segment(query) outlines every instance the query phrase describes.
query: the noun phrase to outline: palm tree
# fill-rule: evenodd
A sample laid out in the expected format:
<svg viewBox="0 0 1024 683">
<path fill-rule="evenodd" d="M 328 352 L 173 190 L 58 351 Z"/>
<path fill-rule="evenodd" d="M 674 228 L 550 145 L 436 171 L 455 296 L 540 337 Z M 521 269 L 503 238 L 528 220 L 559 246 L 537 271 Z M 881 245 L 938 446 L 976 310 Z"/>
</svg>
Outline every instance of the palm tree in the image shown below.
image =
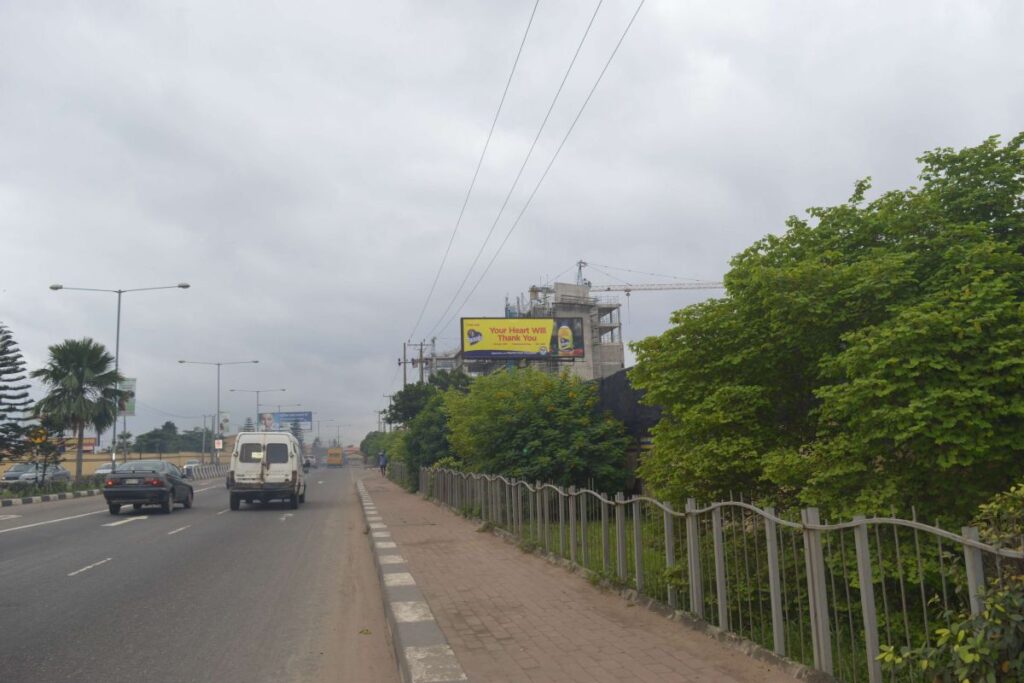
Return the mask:
<svg viewBox="0 0 1024 683">
<path fill-rule="evenodd" d="M 53 424 L 74 430 L 77 437 L 76 458 L 76 478 L 82 477 L 84 429 L 90 425 L 100 432 L 113 424 L 117 416 L 117 400 L 122 392 L 115 387 L 125 379 L 113 369 L 114 360 L 105 347 L 89 338 L 78 340 L 70 339 L 49 347 L 49 359 L 46 366 L 31 373 L 31 377 L 41 379 L 49 393 L 35 405 L 36 416 L 43 416 Z"/>
</svg>

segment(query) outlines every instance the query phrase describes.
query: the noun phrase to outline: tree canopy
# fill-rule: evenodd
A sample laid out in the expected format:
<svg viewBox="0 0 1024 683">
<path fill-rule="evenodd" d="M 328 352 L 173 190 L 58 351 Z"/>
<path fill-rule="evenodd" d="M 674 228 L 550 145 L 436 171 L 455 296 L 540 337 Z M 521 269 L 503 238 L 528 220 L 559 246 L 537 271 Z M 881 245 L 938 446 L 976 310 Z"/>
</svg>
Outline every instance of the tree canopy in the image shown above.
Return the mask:
<svg viewBox="0 0 1024 683">
<path fill-rule="evenodd" d="M 26 430 L 26 422 L 31 418 L 32 402 L 29 397 L 24 360 L 10 330 L 0 322 L 0 462 L 5 457 L 16 457 L 24 453 L 27 447 Z"/>
<path fill-rule="evenodd" d="M 655 447 L 640 471 L 651 491 L 677 501 L 692 495 L 707 499 L 739 492 L 814 505 L 839 512 L 905 509 L 914 503 L 922 510 L 968 516 L 971 508 L 1024 473 L 1024 134 L 1002 144 L 995 136 L 972 148 L 934 150 L 921 156 L 920 186 L 888 192 L 868 202 L 869 180 L 858 181 L 849 201 L 834 207 L 810 209 L 806 218 L 790 217 L 785 234 L 767 236 L 734 258 L 725 280 L 727 296 L 674 312 L 667 332 L 633 344 L 639 361 L 630 378 L 665 412 L 655 431 Z"/>
<path fill-rule="evenodd" d="M 622 423 L 598 412 L 596 387 L 569 374 L 554 375 L 531 369 L 512 369 L 474 379 L 467 394 L 449 390 L 444 397 L 444 410 L 448 417 L 448 440 L 455 455 L 463 461 L 467 470 L 505 475 L 566 485 L 593 485 L 607 491 L 616 490 L 622 485 L 627 441 Z"/>
<path fill-rule="evenodd" d="M 117 416 L 116 407 L 122 394 L 116 387 L 124 378 L 113 369 L 114 359 L 104 346 L 87 337 L 80 340 L 70 339 L 50 347 L 47 365 L 32 372 L 31 377 L 42 380 L 49 393 L 35 405 L 35 414 L 57 428 L 74 430 L 77 437 L 76 478 L 82 478 L 83 439 L 85 427 L 90 425 L 100 432 L 112 425 Z"/>
</svg>

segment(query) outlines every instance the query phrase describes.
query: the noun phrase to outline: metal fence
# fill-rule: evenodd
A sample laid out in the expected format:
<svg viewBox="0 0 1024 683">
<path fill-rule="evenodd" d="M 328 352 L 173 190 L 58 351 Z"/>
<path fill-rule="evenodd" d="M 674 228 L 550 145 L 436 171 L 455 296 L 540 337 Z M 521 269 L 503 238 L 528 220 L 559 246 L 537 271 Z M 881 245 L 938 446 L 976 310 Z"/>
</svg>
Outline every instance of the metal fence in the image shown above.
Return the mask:
<svg viewBox="0 0 1024 683">
<path fill-rule="evenodd" d="M 883 681 L 878 655 L 882 644 L 914 647 L 934 643 L 934 630 L 959 610 L 980 614 L 987 575 L 993 582 L 1001 581 L 1010 563 L 1019 574 L 1024 553 L 979 542 L 977 528 L 965 527 L 958 534 L 911 519 L 892 517 L 858 517 L 846 522 L 828 524 L 814 507 L 790 515 L 739 500 L 700 505 L 690 498 L 683 511 L 648 497 L 609 496 L 595 491 L 443 469 L 421 469 L 418 475 L 421 494 L 510 532 L 528 547 L 542 549 L 618 586 L 626 587 L 756 643 L 784 657 L 812 666 L 842 681 Z M 401 483 L 408 482 L 409 472 L 394 462 L 389 476 Z M 925 680 L 910 672 L 902 680 Z"/>
</svg>

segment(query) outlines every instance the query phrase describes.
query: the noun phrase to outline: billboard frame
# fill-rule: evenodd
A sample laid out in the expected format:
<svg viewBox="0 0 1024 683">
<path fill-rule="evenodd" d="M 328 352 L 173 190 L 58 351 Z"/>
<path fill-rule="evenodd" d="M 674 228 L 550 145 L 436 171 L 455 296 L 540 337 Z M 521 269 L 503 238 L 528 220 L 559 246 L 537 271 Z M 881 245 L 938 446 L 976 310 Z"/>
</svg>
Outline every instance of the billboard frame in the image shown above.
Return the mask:
<svg viewBox="0 0 1024 683">
<path fill-rule="evenodd" d="M 464 361 L 483 361 L 498 362 L 523 360 L 529 362 L 573 362 L 586 359 L 586 344 L 583 333 L 583 316 L 562 316 L 514 318 L 495 316 L 460 317 L 460 352 Z M 549 353 L 505 351 L 492 350 L 482 351 L 473 351 L 467 348 L 466 321 L 491 321 L 522 322 L 528 325 L 532 321 L 541 321 L 552 326 L 548 345 Z M 574 351 L 579 350 L 578 354 L 561 354 L 557 352 L 559 331 L 563 322 L 569 322 L 571 327 Z"/>
</svg>

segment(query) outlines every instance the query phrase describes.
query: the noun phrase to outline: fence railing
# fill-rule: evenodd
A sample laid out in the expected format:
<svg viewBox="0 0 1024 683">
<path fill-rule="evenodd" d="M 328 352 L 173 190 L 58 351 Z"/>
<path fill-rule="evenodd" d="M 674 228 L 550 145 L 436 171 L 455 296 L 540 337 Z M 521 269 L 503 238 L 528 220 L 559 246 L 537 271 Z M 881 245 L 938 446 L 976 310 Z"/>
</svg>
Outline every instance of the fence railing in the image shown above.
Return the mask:
<svg viewBox="0 0 1024 683">
<path fill-rule="evenodd" d="M 965 527 L 958 534 L 911 519 L 873 517 L 828 524 L 814 507 L 800 510 L 798 517 L 738 500 L 700 505 L 690 498 L 683 511 L 649 497 L 608 496 L 597 491 L 440 469 L 419 469 L 421 494 L 503 529 L 530 547 L 538 547 L 619 586 L 634 588 L 640 593 L 763 646 L 781 656 L 812 666 L 842 681 L 883 681 L 879 655 L 881 643 L 912 647 L 934 643 L 934 630 L 959 609 L 979 615 L 987 576 L 1001 582 L 1006 563 L 1021 563 L 1024 553 L 979 542 L 977 528 Z M 410 475 L 402 463 L 391 463 L 390 477 L 403 484 Z"/>
</svg>

